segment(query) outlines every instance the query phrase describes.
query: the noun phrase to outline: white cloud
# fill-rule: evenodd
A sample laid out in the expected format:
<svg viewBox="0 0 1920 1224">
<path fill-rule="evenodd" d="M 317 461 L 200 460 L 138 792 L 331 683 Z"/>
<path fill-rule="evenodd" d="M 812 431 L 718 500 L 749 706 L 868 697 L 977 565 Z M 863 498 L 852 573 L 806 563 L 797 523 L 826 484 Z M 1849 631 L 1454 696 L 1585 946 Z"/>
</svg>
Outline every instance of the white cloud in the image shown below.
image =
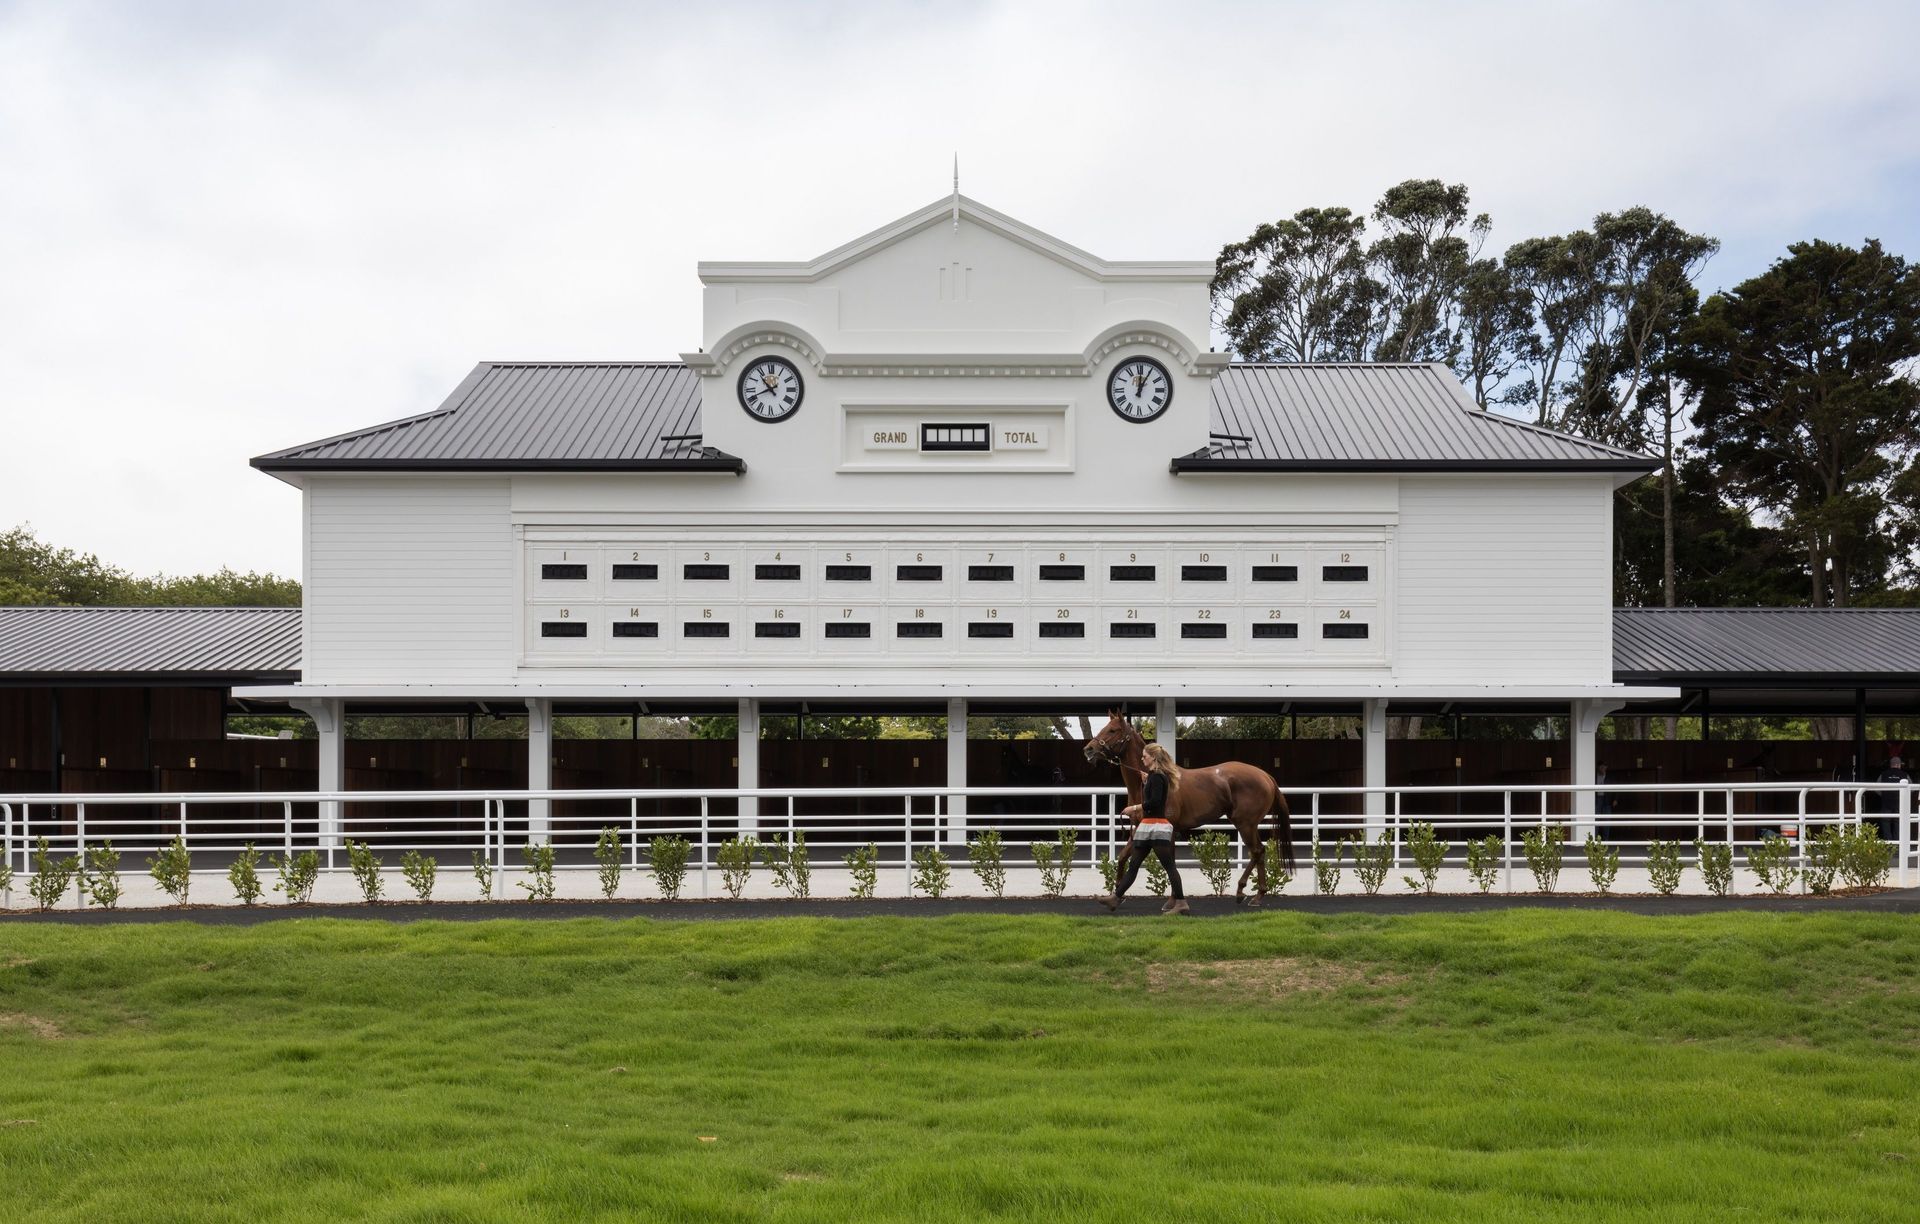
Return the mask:
<svg viewBox="0 0 1920 1224">
<path fill-rule="evenodd" d="M 394 6 L 0 3 L 0 524 L 31 519 L 43 534 L 143 570 L 298 566 L 297 495 L 244 465 L 249 454 L 432 407 L 479 358 L 666 357 L 698 342 L 697 258 L 806 258 L 942 194 L 956 148 L 967 193 L 1110 258 L 1204 258 L 1257 222 L 1315 203 L 1369 204 L 1389 183 L 1418 174 L 1469 183 L 1502 242 L 1582 224 L 1596 211 L 1644 202 L 1727 241 L 1712 279 L 1750 275 L 1795 237 L 1875 235 L 1920 256 L 1920 228 L 1907 207 L 1920 165 L 1920 91 L 1905 60 L 1920 24 L 1912 6 L 1591 4 L 1222 5 L 1187 4 L 692 5 Z"/>
</svg>

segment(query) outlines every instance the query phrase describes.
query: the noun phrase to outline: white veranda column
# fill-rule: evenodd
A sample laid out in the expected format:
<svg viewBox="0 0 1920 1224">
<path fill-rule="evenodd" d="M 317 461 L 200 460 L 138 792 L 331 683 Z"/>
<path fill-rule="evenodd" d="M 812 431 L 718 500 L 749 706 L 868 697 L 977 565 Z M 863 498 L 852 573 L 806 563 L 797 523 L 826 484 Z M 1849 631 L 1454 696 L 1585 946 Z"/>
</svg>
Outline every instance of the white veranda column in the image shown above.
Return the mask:
<svg viewBox="0 0 1920 1224">
<path fill-rule="evenodd" d="M 946 748 L 947 752 L 946 785 L 951 788 L 962 788 L 968 785 L 968 704 L 965 698 L 951 698 L 948 703 Z M 956 844 L 964 844 L 967 837 L 967 799 L 961 795 L 952 795 L 947 798 L 947 841 Z"/>
<path fill-rule="evenodd" d="M 1172 697 L 1157 698 L 1155 710 L 1156 740 L 1177 760 L 1177 736 L 1176 699 Z"/>
<path fill-rule="evenodd" d="M 743 698 L 738 700 L 737 721 L 737 788 L 748 789 L 759 787 L 759 755 L 761 728 L 760 708 L 757 699 Z M 759 800 L 753 798 L 741 798 L 738 807 L 740 829 L 743 834 L 758 831 Z"/>
<path fill-rule="evenodd" d="M 345 751 L 344 702 L 336 698 L 292 700 L 293 707 L 307 714 L 314 721 L 318 737 L 317 788 L 321 793 L 344 791 Z M 324 801 L 318 804 L 318 831 L 320 848 L 338 849 L 340 842 L 342 806 L 338 801 Z"/>
<path fill-rule="evenodd" d="M 1387 783 L 1387 702 L 1384 698 L 1363 701 L 1363 785 L 1367 787 L 1384 787 Z M 1365 796 L 1366 834 L 1369 840 L 1377 840 L 1386 827 L 1385 817 L 1388 811 L 1388 797 L 1383 793 L 1371 793 Z"/>
<path fill-rule="evenodd" d="M 533 791 L 551 789 L 553 752 L 552 739 L 552 701 L 545 698 L 528 698 L 528 790 Z M 551 818 L 551 800 L 538 799 L 528 802 L 528 844 L 545 843 L 550 840 Z"/>
<path fill-rule="evenodd" d="M 1597 733 L 1601 720 L 1623 706 L 1621 702 L 1603 699 L 1576 699 L 1571 704 L 1570 732 L 1571 752 L 1569 781 L 1573 786 L 1595 784 L 1597 771 Z M 1572 816 L 1571 844 L 1580 845 L 1595 831 L 1596 797 L 1593 791 L 1574 793 L 1570 807 Z"/>
</svg>

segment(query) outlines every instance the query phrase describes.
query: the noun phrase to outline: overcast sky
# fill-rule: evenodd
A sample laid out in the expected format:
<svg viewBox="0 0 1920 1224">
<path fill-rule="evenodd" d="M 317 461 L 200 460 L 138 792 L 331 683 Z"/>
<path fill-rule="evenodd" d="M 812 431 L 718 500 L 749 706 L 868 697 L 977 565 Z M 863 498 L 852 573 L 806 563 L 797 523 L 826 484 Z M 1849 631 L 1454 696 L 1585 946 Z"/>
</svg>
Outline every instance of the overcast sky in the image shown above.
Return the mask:
<svg viewBox="0 0 1920 1224">
<path fill-rule="evenodd" d="M 298 493 L 246 465 L 253 454 L 432 408 L 478 359 L 668 359 L 700 342 L 697 259 L 809 258 L 945 194 L 956 149 L 965 193 L 1108 259 L 1208 258 L 1258 223 L 1312 205 L 1368 206 L 1387 185 L 1414 176 L 1464 182 L 1495 222 L 1494 245 L 1583 225 L 1596 212 L 1643 203 L 1724 241 L 1706 287 L 1751 276 L 1798 238 L 1883 239 L 1895 252 L 1920 257 L 1920 4 L 1473 4 L 943 3 L 922 5 L 537 3 L 0 2 L 0 519 L 139 570 L 299 569 Z"/>
</svg>

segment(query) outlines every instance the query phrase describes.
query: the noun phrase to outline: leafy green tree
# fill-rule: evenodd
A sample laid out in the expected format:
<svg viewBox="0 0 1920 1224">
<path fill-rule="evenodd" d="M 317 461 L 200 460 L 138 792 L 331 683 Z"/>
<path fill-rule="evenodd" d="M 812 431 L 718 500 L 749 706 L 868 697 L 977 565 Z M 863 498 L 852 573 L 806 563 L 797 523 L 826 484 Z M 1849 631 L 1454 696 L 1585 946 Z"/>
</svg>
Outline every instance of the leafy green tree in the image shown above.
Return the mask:
<svg viewBox="0 0 1920 1224">
<path fill-rule="evenodd" d="M 1913 377 L 1920 358 L 1920 279 L 1906 262 L 1870 240 L 1858 249 L 1819 240 L 1796 244 L 1766 272 L 1707 302 L 1686 334 L 1682 373 L 1700 389 L 1695 418 L 1702 452 L 1733 497 L 1772 516 L 1803 550 L 1811 604 L 1845 607 L 1861 594 L 1884 588 L 1901 544 L 1912 539 L 1911 499 L 1920 489 L 1910 471 L 1920 444 L 1920 386 Z"/>
<path fill-rule="evenodd" d="M 25 524 L 0 534 L 0 604 L 46 606 L 299 606 L 301 593 L 299 582 L 269 574 L 240 573 L 224 567 L 213 574 L 137 577 L 122 568 L 102 561 L 95 555 L 45 543 Z"/>
<path fill-rule="evenodd" d="M 1366 276 L 1365 219 L 1346 208 L 1311 208 L 1258 228 L 1245 241 L 1226 244 L 1217 260 L 1212 290 L 1221 327 L 1235 352 L 1246 361 L 1316 362 L 1364 359 L 1371 324 L 1371 297 Z"/>
</svg>

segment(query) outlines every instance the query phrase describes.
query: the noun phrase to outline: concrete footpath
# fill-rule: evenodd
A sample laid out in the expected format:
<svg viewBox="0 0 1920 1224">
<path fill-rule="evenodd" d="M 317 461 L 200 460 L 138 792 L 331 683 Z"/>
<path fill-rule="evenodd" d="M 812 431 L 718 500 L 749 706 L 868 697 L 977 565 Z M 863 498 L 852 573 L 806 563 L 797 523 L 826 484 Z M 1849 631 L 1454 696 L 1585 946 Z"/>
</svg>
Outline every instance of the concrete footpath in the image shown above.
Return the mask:
<svg viewBox="0 0 1920 1224">
<path fill-rule="evenodd" d="M 107 911 L 65 908 L 47 912 L 16 910 L 0 913 L 0 932 L 15 924 L 51 923 L 101 925 L 179 922 L 240 926 L 299 919 L 328 918 L 397 922 L 511 919 L 646 919 L 689 921 L 797 917 L 831 918 L 904 917 L 933 918 L 964 914 L 1028 915 L 1041 914 L 1114 920 L 1089 895 L 1060 898 L 907 898 L 787 900 L 615 901 L 566 899 L 540 903 L 521 900 L 274 905 L 245 908 L 230 904 Z M 1681 916 L 1732 911 L 1800 914 L 1836 911 L 1920 914 L 1920 888 L 1882 890 L 1824 897 L 1598 896 L 1487 895 L 1273 896 L 1261 910 L 1235 906 L 1231 898 L 1193 897 L 1193 916 L 1204 919 L 1268 913 L 1415 915 L 1437 913 L 1466 914 L 1515 909 L 1604 910 L 1652 916 Z M 1119 918 L 1159 918 L 1160 899 L 1144 894 L 1129 897 Z"/>
</svg>

